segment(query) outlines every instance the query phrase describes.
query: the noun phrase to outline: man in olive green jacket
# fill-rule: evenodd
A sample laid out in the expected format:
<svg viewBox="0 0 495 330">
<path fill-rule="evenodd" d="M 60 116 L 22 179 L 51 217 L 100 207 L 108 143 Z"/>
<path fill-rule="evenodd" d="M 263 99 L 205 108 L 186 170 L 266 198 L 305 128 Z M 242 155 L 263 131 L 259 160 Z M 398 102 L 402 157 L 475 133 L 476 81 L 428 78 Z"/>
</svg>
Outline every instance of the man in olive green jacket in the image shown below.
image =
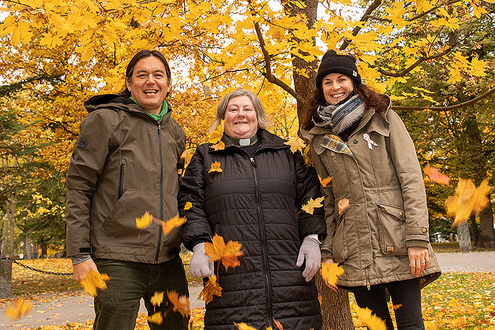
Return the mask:
<svg viewBox="0 0 495 330">
<path fill-rule="evenodd" d="M 138 229 L 135 221 L 146 213 L 165 221 L 177 215 L 178 173 L 184 165 L 180 158 L 185 146 L 185 132 L 171 117 L 171 109 L 165 99 L 171 87 L 170 69 L 166 60 L 158 51 L 143 50 L 134 56 L 128 66 L 126 76 L 126 90 L 119 94 L 95 96 L 84 104 L 89 113 L 81 123 L 80 135 L 74 147 L 67 176 L 66 208 L 67 248 L 68 256 L 73 258 L 74 278 L 79 282 L 92 270 L 106 274 L 110 277 L 105 290 L 99 290 L 95 300 L 95 329 L 133 329 L 142 297 L 150 315 L 156 312 L 150 301 L 155 292 L 175 291 L 188 297 L 187 282 L 179 254 L 181 239 L 179 226 L 164 236 L 161 226 L 153 221 L 147 228 Z M 150 323 L 151 329 L 187 329 L 187 319 L 176 312 L 168 312 L 162 326 Z M 164 312 L 170 307 L 166 294 L 163 303 L 156 310 Z"/>
</svg>

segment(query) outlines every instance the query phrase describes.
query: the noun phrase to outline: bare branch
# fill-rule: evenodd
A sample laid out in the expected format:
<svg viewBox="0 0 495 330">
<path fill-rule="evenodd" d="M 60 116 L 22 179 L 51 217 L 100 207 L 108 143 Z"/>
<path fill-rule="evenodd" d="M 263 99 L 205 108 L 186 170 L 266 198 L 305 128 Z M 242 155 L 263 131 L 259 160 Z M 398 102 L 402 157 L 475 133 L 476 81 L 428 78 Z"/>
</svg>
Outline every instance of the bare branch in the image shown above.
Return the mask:
<svg viewBox="0 0 495 330">
<path fill-rule="evenodd" d="M 373 11 L 381 5 L 382 1 L 383 0 L 374 0 L 373 2 L 368 8 L 361 18 L 360 21 L 365 22 L 367 21 Z M 353 29 L 352 35 L 355 36 L 358 34 L 361 29 L 361 27 L 357 26 Z M 344 41 L 342 45 L 341 44 L 340 50 L 344 50 L 350 43 L 349 41 L 345 40 Z"/>
<path fill-rule="evenodd" d="M 459 109 L 469 106 L 485 98 L 490 95 L 490 94 L 495 93 L 495 88 L 492 89 L 477 97 L 465 102 L 458 104 L 446 107 L 424 107 L 402 106 L 392 106 L 392 109 L 396 110 L 409 111 L 419 111 L 423 110 L 438 111 L 438 112 L 443 111 L 448 111 L 452 110 Z"/>
</svg>

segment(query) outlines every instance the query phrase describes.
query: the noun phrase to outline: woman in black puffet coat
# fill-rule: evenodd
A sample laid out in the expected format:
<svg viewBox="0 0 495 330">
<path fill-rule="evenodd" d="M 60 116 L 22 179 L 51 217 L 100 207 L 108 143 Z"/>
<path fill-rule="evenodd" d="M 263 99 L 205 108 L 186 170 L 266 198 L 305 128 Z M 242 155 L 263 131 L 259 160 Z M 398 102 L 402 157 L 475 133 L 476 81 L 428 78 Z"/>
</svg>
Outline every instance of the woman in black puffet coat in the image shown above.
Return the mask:
<svg viewBox="0 0 495 330">
<path fill-rule="evenodd" d="M 190 266 L 190 275 L 197 277 L 211 277 L 217 268 L 205 253 L 204 245 L 215 234 L 222 236 L 226 242 L 235 240 L 241 244 L 244 255 L 239 258 L 240 266 L 226 270 L 223 266 L 219 267 L 219 284 L 222 288 L 222 297 L 215 296 L 206 306 L 205 330 L 233 330 L 237 328 L 234 323 L 244 323 L 257 329 L 277 328 L 275 320 L 281 323 L 285 330 L 321 329 L 322 325 L 317 291 L 313 277 L 321 265 L 320 241 L 326 236 L 326 227 L 323 218 L 323 208 L 316 208 L 311 215 L 300 208 L 311 199 L 320 197 L 318 178 L 313 168 L 306 166 L 300 152 L 292 153 L 285 141 L 265 130 L 267 116 L 257 96 L 249 91 L 238 89 L 226 95 L 219 103 L 216 113 L 216 125 L 224 120 L 223 150 L 213 150 L 211 142 L 198 147 L 180 182 L 179 209 L 184 209 L 186 202 L 192 202 L 192 207 L 183 213 L 187 218 L 182 234 L 185 246 L 194 252 Z M 220 162 L 222 172 L 208 172 L 214 162 Z"/>
</svg>

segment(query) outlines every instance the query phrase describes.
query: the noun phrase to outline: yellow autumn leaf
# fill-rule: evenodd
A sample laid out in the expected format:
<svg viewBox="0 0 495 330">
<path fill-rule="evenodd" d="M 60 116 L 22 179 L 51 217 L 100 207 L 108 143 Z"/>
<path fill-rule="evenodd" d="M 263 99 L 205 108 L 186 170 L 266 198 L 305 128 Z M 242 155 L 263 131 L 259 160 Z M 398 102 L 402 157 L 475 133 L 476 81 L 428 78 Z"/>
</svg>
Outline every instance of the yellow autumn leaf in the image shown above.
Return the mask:
<svg viewBox="0 0 495 330">
<path fill-rule="evenodd" d="M 483 210 L 489 204 L 489 200 L 487 196 L 491 189 L 491 188 L 488 184 L 488 179 L 485 179 L 477 189 L 471 179 L 460 179 L 457 186 L 456 191 L 454 196 L 449 196 L 446 201 L 445 204 L 447 215 L 455 217 L 452 226 L 452 228 L 467 221 L 472 214 L 476 214 Z"/>
<path fill-rule="evenodd" d="M 103 290 L 107 288 L 105 281 L 111 280 L 109 276 L 105 274 L 101 274 L 94 270 L 90 270 L 83 279 L 80 283 L 83 287 L 85 291 L 93 297 L 97 297 L 97 289 Z"/>
<path fill-rule="evenodd" d="M 179 214 L 176 215 L 176 216 L 172 218 L 167 221 L 161 223 L 164 235 L 166 235 L 171 232 L 173 228 L 178 227 L 185 223 L 186 219 L 186 217 L 179 217 Z"/>
<path fill-rule="evenodd" d="M 187 149 L 181 154 L 180 158 L 185 160 L 186 165 L 190 163 L 191 159 L 193 154 L 188 150 Z"/>
<path fill-rule="evenodd" d="M 322 262 L 321 270 L 320 270 L 322 277 L 323 280 L 329 285 L 333 287 L 335 287 L 337 283 L 338 279 L 338 276 L 342 275 L 344 272 L 343 268 L 341 267 L 336 263 L 332 263 Z"/>
<path fill-rule="evenodd" d="M 223 136 L 224 131 L 223 124 L 223 120 L 222 123 L 210 134 L 209 138 L 209 142 L 213 144 L 215 144 L 219 142 Z"/>
<path fill-rule="evenodd" d="M 198 297 L 198 299 L 201 299 L 207 304 L 213 300 L 213 296 L 216 296 L 221 297 L 222 295 L 222 289 L 219 285 L 216 280 L 216 276 L 212 276 L 214 277 L 209 277 L 208 280 L 204 286 L 203 290 L 201 292 Z"/>
<path fill-rule="evenodd" d="M 243 256 L 243 251 L 241 251 L 241 244 L 236 241 L 229 241 L 226 245 L 222 236 L 215 234 L 212 238 L 212 242 L 205 242 L 205 251 L 208 256 L 210 256 L 210 261 L 217 261 L 221 260 L 226 270 L 230 267 L 234 268 L 240 265 L 240 261 L 236 258 Z"/>
<path fill-rule="evenodd" d="M 211 169 L 210 167 L 209 173 L 214 172 L 220 172 L 218 173 L 222 172 L 221 165 L 221 163 L 217 161 L 216 161 L 211 164 Z"/>
<path fill-rule="evenodd" d="M 150 302 L 151 302 L 153 306 L 160 306 L 163 301 L 164 293 L 165 292 L 155 292 L 153 296 L 151 297 Z"/>
<path fill-rule="evenodd" d="M 298 150 L 304 151 L 302 150 L 304 150 L 306 146 L 304 142 L 301 139 L 297 138 L 293 138 L 286 142 L 285 143 L 285 144 L 290 146 L 290 149 L 292 153 L 294 153 Z"/>
<path fill-rule="evenodd" d="M 192 208 L 192 203 L 188 201 L 188 203 L 187 201 L 184 207 L 184 210 L 188 210 Z"/>
<path fill-rule="evenodd" d="M 308 203 L 302 206 L 301 209 L 305 211 L 306 213 L 313 214 L 315 208 L 319 208 L 323 206 L 321 203 L 323 202 L 324 198 L 325 197 L 320 197 L 313 200 L 313 198 L 311 198 L 308 202 Z"/>
<path fill-rule="evenodd" d="M 17 318 L 22 317 L 27 314 L 32 310 L 32 305 L 31 301 L 23 299 L 24 298 L 19 298 L 14 301 L 14 302 L 13 306 L 6 309 L 6 316 L 14 320 L 19 319 Z"/>
<path fill-rule="evenodd" d="M 163 318 L 161 312 L 158 312 L 150 316 L 146 316 L 147 321 L 151 323 L 161 325 L 163 321 Z"/>
<path fill-rule="evenodd" d="M 211 146 L 212 149 L 216 151 L 223 150 L 225 149 L 225 143 L 223 141 L 219 141 L 219 142 Z"/>
<path fill-rule="evenodd" d="M 136 225 L 138 229 L 142 229 L 147 227 L 151 224 L 152 220 L 152 216 L 146 211 L 144 215 L 142 217 L 138 218 L 136 218 Z"/>
<path fill-rule="evenodd" d="M 234 321 L 234 323 L 238 328 L 240 330 L 258 330 L 254 328 L 250 326 L 249 326 L 245 323 L 235 323 Z"/>
<path fill-rule="evenodd" d="M 167 291 L 167 296 L 170 302 L 172 303 L 174 312 L 178 312 L 184 317 L 189 316 L 190 314 L 190 299 L 184 295 L 183 296 L 179 296 L 179 294 L 175 291 Z"/>
<path fill-rule="evenodd" d="M 369 330 L 387 330 L 386 324 L 385 321 L 373 314 L 371 310 L 367 308 L 360 308 L 359 306 L 355 305 L 353 307 L 359 320 L 365 324 Z"/>
<path fill-rule="evenodd" d="M 320 183 L 324 188 L 332 181 L 332 177 L 330 176 L 327 177 L 323 179 L 318 175 L 318 176 Z"/>
<path fill-rule="evenodd" d="M 349 201 L 348 199 L 344 198 L 340 200 L 339 201 L 338 203 L 339 215 L 343 214 L 344 211 L 350 206 Z"/>
</svg>

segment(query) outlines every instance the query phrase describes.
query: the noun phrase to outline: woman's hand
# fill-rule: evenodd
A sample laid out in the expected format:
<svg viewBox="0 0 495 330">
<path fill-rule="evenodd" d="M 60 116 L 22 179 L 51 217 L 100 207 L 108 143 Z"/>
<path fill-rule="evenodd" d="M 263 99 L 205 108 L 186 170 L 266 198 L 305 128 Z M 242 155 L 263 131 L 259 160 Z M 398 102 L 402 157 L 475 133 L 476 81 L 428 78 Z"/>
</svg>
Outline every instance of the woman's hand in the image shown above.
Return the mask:
<svg viewBox="0 0 495 330">
<path fill-rule="evenodd" d="M 417 277 L 419 277 L 422 272 L 429 267 L 429 262 L 428 249 L 423 247 L 409 247 L 408 250 L 409 261 L 409 265 L 411 269 L 411 274 Z"/>
</svg>

